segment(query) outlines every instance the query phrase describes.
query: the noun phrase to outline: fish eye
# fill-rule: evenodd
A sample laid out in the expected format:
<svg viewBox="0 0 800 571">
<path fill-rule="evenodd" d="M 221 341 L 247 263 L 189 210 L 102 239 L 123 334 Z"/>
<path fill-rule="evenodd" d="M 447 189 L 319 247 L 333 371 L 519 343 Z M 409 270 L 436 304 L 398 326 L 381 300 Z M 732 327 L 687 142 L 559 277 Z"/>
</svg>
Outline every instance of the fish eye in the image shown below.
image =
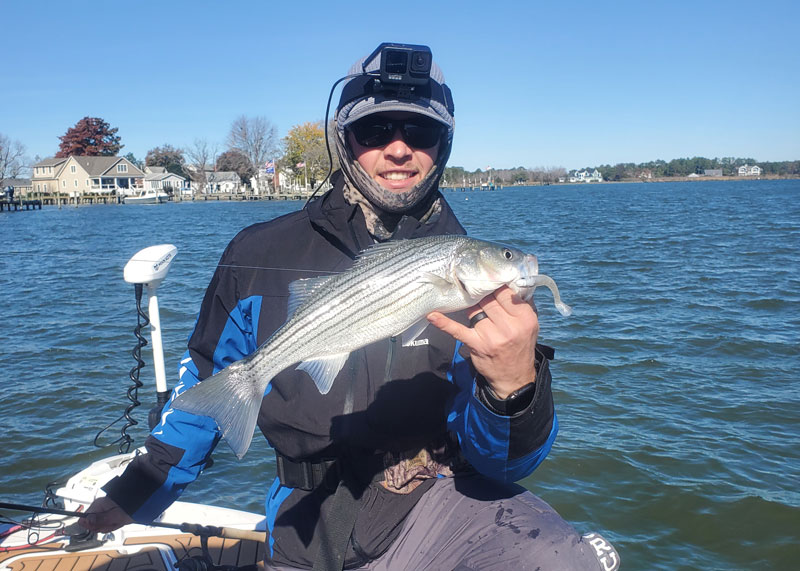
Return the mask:
<svg viewBox="0 0 800 571">
<path fill-rule="evenodd" d="M 504 249 L 503 252 L 503 256 L 508 260 L 512 260 L 514 256 L 513 252 L 512 251 L 508 249 Z"/>
</svg>

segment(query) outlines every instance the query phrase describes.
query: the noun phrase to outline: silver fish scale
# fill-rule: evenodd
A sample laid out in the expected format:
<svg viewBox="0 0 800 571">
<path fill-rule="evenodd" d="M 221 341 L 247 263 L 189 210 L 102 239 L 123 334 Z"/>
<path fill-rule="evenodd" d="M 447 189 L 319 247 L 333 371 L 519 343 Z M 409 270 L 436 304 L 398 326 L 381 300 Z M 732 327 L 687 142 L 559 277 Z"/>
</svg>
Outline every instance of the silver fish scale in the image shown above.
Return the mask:
<svg viewBox="0 0 800 571">
<path fill-rule="evenodd" d="M 458 249 L 465 241 L 452 236 L 436 237 L 391 243 L 361 257 L 349 272 L 332 277 L 325 285 L 319 295 L 299 307 L 295 313 L 262 347 L 251 363 L 256 369 L 265 386 L 273 376 L 290 365 L 312 357 L 320 357 L 346 353 L 372 342 L 401 332 L 434 309 L 445 309 L 450 303 L 463 304 L 463 299 L 454 287 L 449 297 L 423 277 L 428 273 L 442 275 L 442 270 L 447 267 Z"/>
</svg>

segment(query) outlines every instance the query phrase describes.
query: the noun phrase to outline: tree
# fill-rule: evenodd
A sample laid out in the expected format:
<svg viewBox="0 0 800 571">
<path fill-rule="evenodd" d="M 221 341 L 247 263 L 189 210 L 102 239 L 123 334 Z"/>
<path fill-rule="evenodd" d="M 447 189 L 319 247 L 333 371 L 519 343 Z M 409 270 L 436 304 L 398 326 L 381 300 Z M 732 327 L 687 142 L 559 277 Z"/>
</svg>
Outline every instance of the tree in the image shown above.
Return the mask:
<svg viewBox="0 0 800 571">
<path fill-rule="evenodd" d="M 202 139 L 195 139 L 193 146 L 186 150 L 187 162 L 186 169 L 191 179 L 202 191 L 206 191 L 208 182 L 207 175 L 208 171 L 212 169 L 215 163 L 217 154 L 217 148 L 215 144 L 210 143 L 206 140 Z"/>
<path fill-rule="evenodd" d="M 145 165 L 163 167 L 169 172 L 184 177 L 188 176 L 186 174 L 184 152 L 180 149 L 175 148 L 168 144 L 164 144 L 163 146 L 154 148 L 148 151 L 145 160 Z"/>
<path fill-rule="evenodd" d="M 312 186 L 326 174 L 328 165 L 324 133 L 321 121 L 317 121 L 295 126 L 290 130 L 284 139 L 285 153 L 281 161 L 285 169 L 289 168 L 303 178 L 305 183 L 306 173 Z"/>
<path fill-rule="evenodd" d="M 0 133 L 0 181 L 6 178 L 16 178 L 28 169 L 28 161 L 25 155 L 26 149 L 24 145 L 18 141 L 12 141 L 6 136 Z"/>
<path fill-rule="evenodd" d="M 123 158 L 124 158 L 141 170 L 143 170 L 145 163 L 134 156 L 133 152 L 125 154 Z"/>
<path fill-rule="evenodd" d="M 100 118 L 84 117 L 73 127 L 67 130 L 66 134 L 58 138 L 61 142 L 56 157 L 68 157 L 72 155 L 85 156 L 115 156 L 122 149 L 121 138 L 116 134 L 119 128 L 111 128 L 109 124 Z"/>
<path fill-rule="evenodd" d="M 243 115 L 234 120 L 229 133 L 227 142 L 230 149 L 235 150 L 248 159 L 253 170 L 264 168 L 267 161 L 274 159 L 277 152 L 278 142 L 277 129 L 270 121 L 263 117 L 247 117 Z"/>
<path fill-rule="evenodd" d="M 233 171 L 238 174 L 243 183 L 249 184 L 250 180 L 255 176 L 256 170 L 252 165 L 250 159 L 240 151 L 236 149 L 231 149 L 218 156 L 216 163 L 216 169 L 219 171 Z"/>
</svg>

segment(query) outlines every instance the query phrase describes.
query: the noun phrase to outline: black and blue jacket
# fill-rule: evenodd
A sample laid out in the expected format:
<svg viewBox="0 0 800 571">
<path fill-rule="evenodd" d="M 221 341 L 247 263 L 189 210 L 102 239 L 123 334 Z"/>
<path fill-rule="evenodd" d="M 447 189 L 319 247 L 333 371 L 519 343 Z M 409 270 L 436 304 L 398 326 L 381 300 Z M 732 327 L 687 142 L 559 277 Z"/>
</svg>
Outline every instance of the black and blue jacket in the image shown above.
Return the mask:
<svg viewBox="0 0 800 571">
<path fill-rule="evenodd" d="M 327 395 L 321 395 L 307 373 L 290 368 L 273 378 L 263 399 L 257 425 L 272 447 L 289 460 L 314 462 L 332 458 L 368 458 L 387 451 L 400 453 L 444 442 L 454 443 L 471 468 L 498 481 L 513 482 L 530 474 L 549 452 L 557 431 L 547 357 L 540 352 L 535 390 L 523 407 L 509 416 L 496 410 L 484 396 L 485 389 L 456 341 L 431 325 L 410 348 L 393 339 L 382 340 L 353 353 Z M 349 269 L 357 253 L 373 243 L 360 208 L 344 201 L 340 177 L 332 190 L 303 210 L 243 229 L 229 244 L 209 285 L 186 353 L 181 362 L 175 395 L 256 350 L 286 319 L 290 281 Z M 148 453 L 137 457 L 122 475 L 105 486 L 106 493 L 137 521 L 152 521 L 201 473 L 220 437 L 213 420 L 175 409 L 167 403 L 161 421 L 145 442 Z M 331 490 L 319 488 L 309 491 L 288 487 L 275 480 L 267 497 L 268 558 L 278 564 L 310 568 L 315 557 L 318 526 L 330 506 Z M 422 485 L 409 495 L 389 492 L 370 474 L 365 480 L 366 489 L 352 539 L 362 559 L 375 557 L 388 547 L 406 515 L 428 487 Z M 441 215 L 423 225 L 411 216 L 402 218 L 395 233 L 396 238 L 465 233 L 443 198 Z"/>
</svg>

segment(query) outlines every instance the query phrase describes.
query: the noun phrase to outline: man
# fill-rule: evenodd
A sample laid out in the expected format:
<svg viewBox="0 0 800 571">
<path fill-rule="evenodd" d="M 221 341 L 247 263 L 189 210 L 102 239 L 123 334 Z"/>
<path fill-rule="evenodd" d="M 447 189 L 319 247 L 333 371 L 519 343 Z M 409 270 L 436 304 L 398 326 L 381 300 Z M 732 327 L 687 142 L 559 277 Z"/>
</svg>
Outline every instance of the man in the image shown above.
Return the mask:
<svg viewBox="0 0 800 571">
<path fill-rule="evenodd" d="M 269 491 L 266 508 L 268 530 L 267 569 L 499 569 L 599 569 L 595 552 L 548 505 L 512 482 L 529 475 L 548 453 L 558 429 L 551 396 L 548 360 L 553 350 L 536 344 L 539 326 L 535 310 L 504 287 L 458 317 L 431 313 L 425 339 L 405 348 L 395 339 L 382 340 L 353 353 L 328 394 L 322 396 L 306 373 L 290 367 L 274 378 L 264 396 L 257 424 L 276 452 L 278 477 Z M 385 51 L 377 54 L 354 65 L 336 111 L 336 147 L 342 169 L 332 177 L 333 189 L 298 212 L 245 229 L 229 244 L 209 286 L 181 368 L 178 393 L 256 350 L 286 319 L 289 284 L 294 280 L 348 269 L 359 252 L 377 242 L 434 235 L 465 233 L 437 188 L 451 150 L 454 127 L 452 95 L 435 63 L 425 84 L 394 89 L 376 79 Z M 159 515 L 200 472 L 220 437 L 214 421 L 169 407 L 146 443 L 148 453 L 135 459 L 122 475 L 104 486 L 107 496 L 94 502 L 84 522 L 90 529 L 107 532 L 133 520 L 147 522 Z"/>
</svg>

